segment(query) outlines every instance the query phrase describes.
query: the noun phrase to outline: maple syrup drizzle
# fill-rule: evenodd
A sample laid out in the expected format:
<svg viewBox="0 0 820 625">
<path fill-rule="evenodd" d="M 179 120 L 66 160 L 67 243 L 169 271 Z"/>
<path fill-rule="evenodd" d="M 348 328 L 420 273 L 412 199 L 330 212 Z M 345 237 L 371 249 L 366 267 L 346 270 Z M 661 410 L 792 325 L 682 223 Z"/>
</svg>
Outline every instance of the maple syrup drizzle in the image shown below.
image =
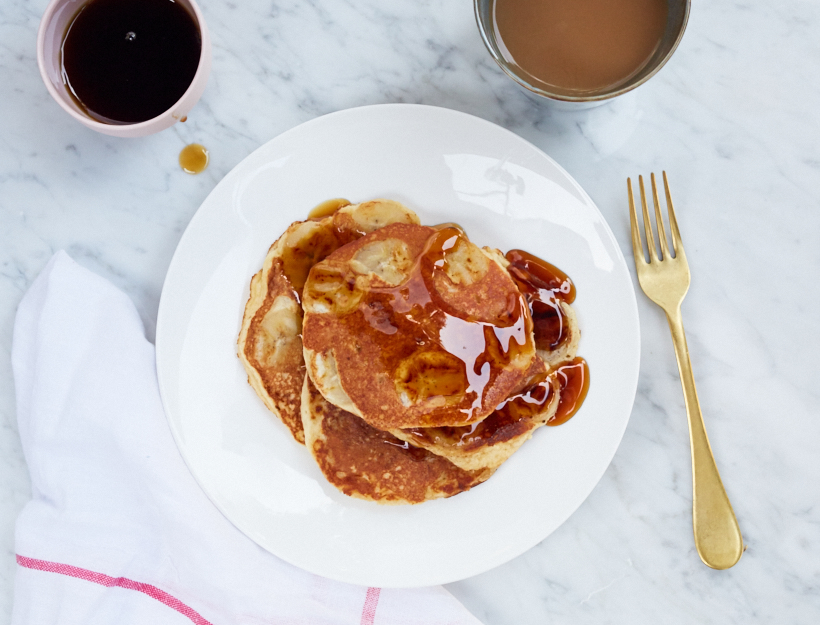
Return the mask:
<svg viewBox="0 0 820 625">
<path fill-rule="evenodd" d="M 323 218 L 334 214 L 342 207 L 350 205 L 351 202 L 343 198 L 335 198 L 324 201 L 318 204 L 308 212 L 308 219 L 315 220 Z"/>
<path fill-rule="evenodd" d="M 500 317 L 494 324 L 463 317 L 442 300 L 434 285 L 435 273 L 446 271 L 448 253 L 456 249 L 461 239 L 466 238 L 460 227 L 445 223 L 431 236 L 408 283 L 411 287 L 392 290 L 390 308 L 414 320 L 416 336 L 430 346 L 437 346 L 461 363 L 445 358 L 446 365 L 431 366 L 425 362 L 418 378 L 424 384 L 418 384 L 416 380 L 406 380 L 405 387 L 416 391 L 416 398 L 437 395 L 456 395 L 455 391 L 475 397 L 464 421 L 469 420 L 482 403 L 484 389 L 497 374 L 498 365 L 508 364 L 515 352 L 526 344 L 527 319 L 524 311 L 525 301 L 521 297 L 512 299 Z M 428 383 L 430 378 L 443 378 L 442 389 Z M 436 328 L 425 327 L 427 318 L 441 321 Z M 459 389 L 456 384 L 458 377 L 462 378 Z"/>
<path fill-rule="evenodd" d="M 465 417 L 466 422 L 481 404 L 483 390 L 492 379 L 494 363 L 507 362 L 526 344 L 527 326 L 523 306 L 528 304 L 533 320 L 533 332 L 538 349 L 554 350 L 565 339 L 564 326 L 559 301 L 573 302 L 577 292 L 570 278 L 558 268 L 522 250 L 511 250 L 505 255 L 510 264 L 509 271 L 523 296 L 511 298 L 501 319 L 494 323 L 462 318 L 438 295 L 433 283 L 436 272 L 446 270 L 448 252 L 455 249 L 464 233 L 460 226 L 448 223 L 437 226 L 417 259 L 408 279 L 396 287 L 378 287 L 370 289 L 361 303 L 357 297 L 354 276 L 342 276 L 334 270 L 314 277 L 314 285 L 330 282 L 343 283 L 342 295 L 348 297 L 348 322 L 374 330 L 386 362 L 401 362 L 415 352 L 421 354 L 398 380 L 418 398 L 472 394 L 476 397 Z M 506 440 L 520 433 L 522 424 L 545 410 L 554 395 L 553 378 L 557 378 L 560 396 L 557 412 L 546 425 L 555 426 L 566 422 L 578 411 L 586 396 L 589 385 L 589 370 L 585 359 L 576 358 L 547 373 L 537 373 L 523 391 L 509 397 L 488 417 L 479 423 L 466 426 L 407 429 L 414 438 L 463 446 Z M 311 268 L 341 246 L 366 234 L 348 226 L 343 228 L 335 226 L 322 229 L 300 247 L 287 247 L 283 257 L 284 269 L 299 297 Z M 311 211 L 310 218 L 316 219 L 331 215 L 347 204 L 347 200 L 335 199 L 322 203 Z M 413 342 L 400 340 L 409 336 Z"/>
<path fill-rule="evenodd" d="M 564 423 L 577 413 L 584 401 L 588 392 L 590 379 L 588 364 L 583 358 L 577 357 L 572 360 L 559 366 L 552 374 L 557 376 L 560 387 L 560 399 L 556 414 L 546 423 L 550 426 L 556 426 Z"/>
<path fill-rule="evenodd" d="M 554 391 L 551 377 L 546 372 L 538 374 L 532 379 L 524 390 L 509 397 L 496 408 L 496 413 L 509 421 L 517 421 L 524 418 L 531 418 L 541 413 L 553 399 Z"/>
<path fill-rule="evenodd" d="M 590 378 L 588 365 L 583 358 L 577 357 L 548 372 L 538 370 L 525 386 L 524 390 L 512 395 L 499 405 L 493 413 L 481 422 L 467 426 L 454 427 L 412 428 L 403 430 L 417 440 L 465 448 L 506 441 L 529 428 L 529 420 L 544 412 L 553 399 L 555 391 L 554 381 L 560 395 L 556 412 L 548 421 L 546 425 L 555 426 L 565 423 L 579 410 L 588 392 Z M 511 264 L 508 270 L 527 299 L 533 318 L 536 347 L 549 350 L 555 349 L 565 337 L 554 328 L 563 326 L 563 317 L 558 301 L 573 302 L 576 296 L 576 289 L 570 278 L 561 270 L 537 257 L 521 250 L 512 250 L 505 256 Z"/>
<path fill-rule="evenodd" d="M 300 241 L 299 245 L 285 245 L 281 255 L 282 271 L 294 290 L 300 303 L 304 286 L 310 271 L 313 266 L 328 256 L 341 245 L 332 228 L 321 228 L 316 231 L 305 241 Z"/>
<path fill-rule="evenodd" d="M 529 420 L 541 413 L 553 401 L 554 393 L 552 380 L 544 370 L 539 370 L 530 380 L 523 391 L 513 394 L 500 404 L 492 414 L 478 423 L 466 426 L 423 428 L 412 428 L 403 430 L 417 440 L 467 449 L 487 444 L 491 445 L 511 439 L 531 428 Z"/>
<path fill-rule="evenodd" d="M 523 295 L 512 294 L 504 310 L 493 321 L 481 321 L 468 317 L 445 302 L 435 287 L 437 273 L 447 271 L 448 254 L 457 248 L 464 234 L 458 229 L 448 225 L 433 232 L 426 241 L 424 249 L 415 260 L 407 278 L 397 286 L 372 287 L 363 293 L 355 294 L 355 276 L 336 273 L 333 269 L 313 273 L 312 282 L 315 298 L 337 306 L 341 296 L 343 312 L 336 308 L 335 312 L 350 330 L 350 337 L 367 333 L 369 339 L 378 345 L 386 372 L 404 389 L 412 402 L 435 397 L 472 397 L 470 408 L 462 408 L 466 424 L 482 406 L 484 389 L 493 382 L 507 364 L 526 346 L 531 325 Z M 333 298 L 325 294 L 333 290 Z"/>
<path fill-rule="evenodd" d="M 191 174 L 198 174 L 204 171 L 207 167 L 209 163 L 209 151 L 203 145 L 194 143 L 186 146 L 182 149 L 179 155 L 179 163 L 184 172 Z"/>
<path fill-rule="evenodd" d="M 536 347 L 548 351 L 556 350 L 567 338 L 566 326 L 560 305 L 561 301 L 572 304 L 576 297 L 576 288 L 569 276 L 553 265 L 523 250 L 511 250 L 505 255 L 510 264 L 508 270 L 527 299 L 533 319 L 534 335 Z M 567 422 L 578 410 L 586 397 L 589 385 L 589 370 L 585 359 L 578 357 L 558 367 L 549 374 L 556 377 L 559 383 L 560 400 L 556 414 L 546 424 L 554 426 Z"/>
<path fill-rule="evenodd" d="M 555 391 L 552 380 L 557 380 L 559 398 L 556 413 L 546 422 L 547 426 L 557 426 L 566 422 L 577 413 L 585 399 L 589 388 L 589 371 L 587 363 L 583 358 L 578 357 L 561 365 L 547 375 L 539 374 L 536 382 L 532 382 L 525 390 L 509 397 L 487 418 L 475 424 L 457 427 L 412 428 L 403 430 L 417 440 L 466 449 L 503 442 L 521 434 L 531 428 L 530 420 L 542 413 L 553 400 Z"/>
<path fill-rule="evenodd" d="M 444 223 L 438 224 L 432 227 L 437 230 L 442 230 L 446 228 L 451 228 L 456 230 L 462 234 L 466 236 L 465 230 L 458 224 L 454 222 L 446 222 Z"/>
<path fill-rule="evenodd" d="M 324 259 L 341 246 L 367 234 L 357 229 L 336 224 L 335 218 L 330 226 L 316 229 L 306 241 L 301 241 L 299 245 L 285 245 L 281 256 L 282 264 L 282 271 L 289 281 L 295 292 L 300 303 L 304 286 L 312 267 Z M 308 220 L 315 221 L 334 215 L 342 208 L 351 204 L 348 200 L 341 198 L 334 198 L 323 202 L 314 207 L 308 214 Z"/>
<path fill-rule="evenodd" d="M 571 304 L 575 300 L 576 290 L 572 280 L 561 270 L 540 258 L 521 250 L 510 250 L 505 256 L 510 263 L 508 270 L 527 300 L 533 319 L 535 341 L 537 349 L 552 351 L 568 338 L 562 310 L 560 305 L 561 301 Z"/>
</svg>

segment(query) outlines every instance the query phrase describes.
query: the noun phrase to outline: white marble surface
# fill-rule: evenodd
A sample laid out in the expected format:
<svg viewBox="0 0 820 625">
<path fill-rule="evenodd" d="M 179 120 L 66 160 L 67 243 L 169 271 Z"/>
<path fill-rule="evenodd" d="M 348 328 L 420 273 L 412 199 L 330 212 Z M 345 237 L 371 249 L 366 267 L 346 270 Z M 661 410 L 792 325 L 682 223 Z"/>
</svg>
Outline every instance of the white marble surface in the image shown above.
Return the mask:
<svg viewBox="0 0 820 625">
<path fill-rule="evenodd" d="M 820 413 L 818 340 L 820 253 L 820 118 L 820 4 L 795 0 L 778 3 L 696 2 L 683 43 L 667 67 L 643 88 L 607 106 L 582 113 L 556 112 L 530 101 L 499 70 L 482 48 L 469 0 L 307 0 L 201 1 L 214 41 L 213 72 L 205 95 L 185 123 L 147 139 L 117 140 L 95 134 L 73 121 L 50 99 L 36 71 L 35 32 L 46 1 L 7 0 L 0 5 L 0 587 L 0 620 L 11 614 L 14 569 L 13 521 L 29 496 L 29 481 L 17 434 L 9 355 L 14 312 L 21 296 L 54 251 L 63 247 L 79 262 L 113 281 L 134 299 L 152 337 L 165 270 L 184 227 L 215 183 L 256 146 L 300 122 L 343 108 L 382 102 L 415 102 L 448 107 L 478 115 L 513 130 L 551 154 L 588 190 L 629 254 L 624 178 L 666 169 L 670 176 L 694 280 L 683 309 L 699 392 L 715 454 L 749 549 L 734 570 L 712 571 L 698 561 L 691 534 L 691 484 L 687 426 L 668 328 L 660 310 L 638 294 L 643 341 L 641 378 L 630 425 L 611 467 L 585 504 L 551 537 L 513 562 L 448 587 L 487 625 L 534 623 L 820 623 Z M 211 148 L 212 166 L 201 176 L 187 176 L 175 164 L 179 148 L 195 140 Z"/>
</svg>

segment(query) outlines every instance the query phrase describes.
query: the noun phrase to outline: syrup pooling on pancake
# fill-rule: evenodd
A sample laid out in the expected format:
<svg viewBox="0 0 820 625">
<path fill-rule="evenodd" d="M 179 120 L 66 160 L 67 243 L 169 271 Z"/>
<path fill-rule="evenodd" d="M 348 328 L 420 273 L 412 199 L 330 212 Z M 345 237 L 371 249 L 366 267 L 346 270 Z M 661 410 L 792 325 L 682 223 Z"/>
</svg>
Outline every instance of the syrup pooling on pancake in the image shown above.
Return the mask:
<svg viewBox="0 0 820 625">
<path fill-rule="evenodd" d="M 299 299 L 310 270 L 315 264 L 325 258 L 344 243 L 330 224 L 313 220 L 299 223 L 288 236 L 280 252 L 281 265 L 279 269 L 284 275 Z"/>
<path fill-rule="evenodd" d="M 560 302 L 573 303 L 576 293 L 575 286 L 569 277 L 556 267 L 526 252 L 519 250 L 511 250 L 505 255 L 510 264 L 508 270 L 526 297 L 531 309 L 535 328 L 537 333 L 536 342 L 537 349 L 553 350 L 567 337 Z"/>
<path fill-rule="evenodd" d="M 555 415 L 550 418 L 546 425 L 559 425 L 570 419 L 578 411 L 586 396 L 589 385 L 589 369 L 585 360 L 575 356 L 579 335 L 574 314 L 570 306 L 576 299 L 576 287 L 567 274 L 544 260 L 521 250 L 511 250 L 505 255 L 510 264 L 508 269 L 522 292 L 526 295 L 533 319 L 534 339 L 538 352 L 554 369 L 553 375 L 558 380 L 560 388 L 560 401 Z"/>
<path fill-rule="evenodd" d="M 547 421 L 547 425 L 556 426 L 566 422 L 579 410 L 587 395 L 590 379 L 588 365 L 583 358 L 577 357 L 562 364 L 555 370 L 554 374 L 560 385 L 559 395 L 560 399 L 555 415 Z"/>
<path fill-rule="evenodd" d="M 574 313 L 570 305 L 575 301 L 576 290 L 573 282 L 564 272 L 542 259 L 521 250 L 510 250 L 506 255 L 509 265 L 508 270 L 527 300 L 533 320 L 534 338 L 538 353 L 548 365 L 553 367 L 566 360 L 574 358 L 580 338 Z"/>
<path fill-rule="evenodd" d="M 476 424 L 460 427 L 414 428 L 391 431 L 397 438 L 445 457 L 458 466 L 466 470 L 495 469 L 506 460 L 539 428 L 545 425 L 556 426 L 565 423 L 577 412 L 584 400 L 589 386 L 589 370 L 583 358 L 575 358 L 546 373 L 544 368 L 529 381 L 525 389 L 514 393 L 487 418 Z"/>
<path fill-rule="evenodd" d="M 458 301 L 459 290 L 454 285 L 468 285 L 487 274 L 490 261 L 478 248 L 466 246 L 463 232 L 449 226 L 437 230 L 429 239 L 419 259 L 419 271 L 411 273 L 409 280 L 398 289 L 373 289 L 375 300 L 383 302 L 378 305 L 412 321 L 415 326 L 415 339 L 434 348 L 422 350 L 402 361 L 395 378 L 410 401 L 417 402 L 436 396 L 463 394 L 474 397 L 470 408 L 465 410 L 465 421 L 473 420 L 473 411 L 481 410 L 483 391 L 491 379 L 493 363 L 508 364 L 527 342 L 528 319 L 522 298 L 512 291 L 499 301 L 503 307 L 482 311 L 483 300 Z"/>
<path fill-rule="evenodd" d="M 377 428 L 452 426 L 474 423 L 484 418 L 519 385 L 535 355 L 528 305 L 502 266 L 469 241 L 461 230 L 452 227 L 434 228 L 394 224 L 337 251 L 312 270 L 304 293 L 305 318 L 304 337 L 306 353 L 327 355 L 323 362 L 333 360 L 342 386 L 352 402 L 349 408 Z M 328 397 L 320 372 L 310 369 L 320 391 Z M 318 360 L 308 355 L 308 365 Z"/>
<path fill-rule="evenodd" d="M 315 207 L 307 221 L 293 223 L 271 248 L 261 271 L 253 279 L 238 347 L 252 387 L 299 441 L 305 441 L 329 481 L 346 494 L 385 503 L 411 503 L 456 494 L 486 479 L 541 426 L 562 424 L 577 411 L 588 389 L 589 372 L 584 359 L 575 358 L 580 333 L 571 305 L 576 292 L 569 278 L 553 266 L 525 252 L 513 249 L 504 258 L 498 250 L 475 247 L 458 224 L 420 227 L 415 214 L 396 202 L 382 199 L 353 206 L 337 198 Z M 402 414 L 418 420 L 402 427 L 383 419 L 376 429 L 359 417 Z M 317 376 L 320 393 L 313 387 L 310 376 Z M 371 234 L 390 223 L 404 224 Z M 357 322 L 347 328 L 339 319 Z M 307 401 L 302 393 L 311 385 Z M 305 358 L 311 375 L 305 376 Z"/>
<path fill-rule="evenodd" d="M 536 358 L 521 386 L 502 402 L 490 416 L 478 423 L 467 426 L 455 427 L 419 428 L 390 430 L 396 437 L 445 457 L 464 470 L 496 469 L 504 462 L 527 440 L 555 414 L 560 400 L 560 385 L 555 376 L 548 373 L 548 368 L 540 358 Z"/>
<path fill-rule="evenodd" d="M 505 461 L 540 427 L 554 414 L 558 404 L 558 382 L 547 375 L 547 368 L 540 359 L 536 358 L 528 373 L 527 379 L 487 418 L 470 426 L 402 429 L 390 431 L 398 438 L 442 456 L 466 470 L 496 469 Z"/>
<path fill-rule="evenodd" d="M 508 458 L 535 430 L 544 425 L 560 425 L 573 416 L 583 402 L 589 382 L 589 372 L 585 360 L 575 357 L 580 334 L 574 312 L 567 302 L 575 300 L 575 288 L 569 277 L 557 268 L 526 252 L 513 250 L 506 255 L 508 269 L 527 298 L 535 319 L 534 337 L 539 357 L 528 373 L 528 380 L 497 407 L 491 415 L 479 423 L 461 427 L 417 428 L 391 431 L 399 438 L 444 456 L 462 468 L 474 470 L 483 467 L 496 467 Z"/>
<path fill-rule="evenodd" d="M 313 220 L 320 219 L 332 215 L 342 208 L 351 204 L 351 202 L 343 198 L 334 198 L 322 202 L 309 211 L 308 215 L 308 219 Z"/>
<path fill-rule="evenodd" d="M 499 405 L 493 413 L 482 421 L 467 426 L 455 427 L 413 428 L 402 430 L 409 437 L 401 437 L 413 443 L 427 442 L 457 447 L 465 451 L 473 450 L 485 445 L 492 445 L 507 441 L 531 430 L 533 421 L 542 416 L 541 423 L 546 423 L 547 417 L 543 415 L 550 410 L 551 404 L 557 404 L 558 384 L 553 376 L 548 375 L 545 365 L 532 367 L 534 371 L 523 389 L 513 393 Z"/>
<path fill-rule="evenodd" d="M 310 219 L 304 222 L 297 222 L 288 229 L 288 235 L 280 251 L 282 262 L 282 270 L 300 299 L 305 282 L 312 267 L 343 245 L 352 242 L 385 225 L 398 222 L 407 223 L 418 223 L 418 219 L 414 213 L 397 202 L 386 200 L 374 200 L 356 205 L 352 205 L 347 200 L 339 198 L 321 203 L 312 210 Z"/>
</svg>

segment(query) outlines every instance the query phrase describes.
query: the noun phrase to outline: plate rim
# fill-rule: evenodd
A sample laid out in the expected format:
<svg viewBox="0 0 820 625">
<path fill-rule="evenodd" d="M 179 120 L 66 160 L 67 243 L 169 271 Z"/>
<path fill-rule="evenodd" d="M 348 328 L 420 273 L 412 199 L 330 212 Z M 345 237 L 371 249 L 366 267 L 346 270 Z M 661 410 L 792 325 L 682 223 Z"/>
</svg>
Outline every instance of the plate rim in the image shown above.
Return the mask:
<svg viewBox="0 0 820 625">
<path fill-rule="evenodd" d="M 160 295 L 155 336 L 155 362 L 163 409 L 176 446 L 189 472 L 208 499 L 225 518 L 243 534 L 267 552 L 284 561 L 308 572 L 341 582 L 388 588 L 410 588 L 451 583 L 480 574 L 502 565 L 518 557 L 546 539 L 569 519 L 583 504 L 598 486 L 620 447 L 633 410 L 639 379 L 641 348 L 640 322 L 635 287 L 623 252 L 602 212 L 586 191 L 563 167 L 539 147 L 512 131 L 481 117 L 446 107 L 408 103 L 385 103 L 346 108 L 302 122 L 262 143 L 243 158 L 220 179 L 200 204 L 180 237 L 168 266 Z M 515 141 L 523 143 L 552 165 L 579 194 L 587 205 L 595 211 L 617 253 L 617 259 L 627 270 L 629 289 L 628 305 L 634 325 L 636 341 L 632 345 L 634 367 L 631 373 L 631 388 L 629 394 L 629 413 L 623 421 L 615 444 L 592 485 L 576 507 L 566 513 L 552 530 L 520 545 L 511 555 L 507 554 L 501 559 L 483 566 L 464 575 L 437 577 L 434 573 L 420 583 L 383 583 L 364 575 L 336 575 L 326 570 L 318 570 L 274 552 L 255 536 L 255 532 L 231 517 L 193 468 L 185 452 L 182 434 L 171 417 L 165 385 L 163 358 L 165 348 L 163 322 L 169 299 L 167 286 L 181 261 L 181 251 L 204 215 L 203 208 L 222 186 L 231 184 L 244 164 L 275 142 L 286 141 L 289 136 L 315 125 L 352 114 L 366 114 L 369 110 L 401 110 L 420 109 L 433 113 L 469 118 L 473 121 L 508 135 Z"/>
</svg>

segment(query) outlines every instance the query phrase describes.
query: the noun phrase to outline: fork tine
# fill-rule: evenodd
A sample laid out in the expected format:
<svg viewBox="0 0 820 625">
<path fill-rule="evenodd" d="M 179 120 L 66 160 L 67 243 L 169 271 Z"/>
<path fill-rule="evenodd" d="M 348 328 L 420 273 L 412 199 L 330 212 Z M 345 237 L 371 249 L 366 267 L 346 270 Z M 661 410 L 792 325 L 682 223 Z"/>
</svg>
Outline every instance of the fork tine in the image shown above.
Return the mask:
<svg viewBox="0 0 820 625">
<path fill-rule="evenodd" d="M 675 214 L 669 186 L 666 171 L 662 172 L 663 177 L 670 225 L 670 229 L 672 237 L 672 242 L 676 257 L 680 255 L 684 255 L 683 245 L 681 239 Z"/>
<path fill-rule="evenodd" d="M 641 194 L 642 212 L 643 217 L 645 234 L 650 258 L 650 263 L 659 261 L 652 230 L 652 225 L 647 206 L 646 195 L 644 186 L 643 177 L 639 175 L 639 186 Z"/>
<path fill-rule="evenodd" d="M 641 263 L 646 264 L 641 238 L 637 221 L 637 215 L 634 200 L 631 178 L 627 178 L 628 192 L 628 196 L 630 215 L 633 255 L 637 267 Z"/>
<path fill-rule="evenodd" d="M 670 257 L 669 249 L 667 243 L 664 222 L 661 212 L 657 189 L 656 179 L 654 173 L 651 173 L 651 183 L 654 206 L 656 221 L 661 252 L 664 260 Z"/>
</svg>

